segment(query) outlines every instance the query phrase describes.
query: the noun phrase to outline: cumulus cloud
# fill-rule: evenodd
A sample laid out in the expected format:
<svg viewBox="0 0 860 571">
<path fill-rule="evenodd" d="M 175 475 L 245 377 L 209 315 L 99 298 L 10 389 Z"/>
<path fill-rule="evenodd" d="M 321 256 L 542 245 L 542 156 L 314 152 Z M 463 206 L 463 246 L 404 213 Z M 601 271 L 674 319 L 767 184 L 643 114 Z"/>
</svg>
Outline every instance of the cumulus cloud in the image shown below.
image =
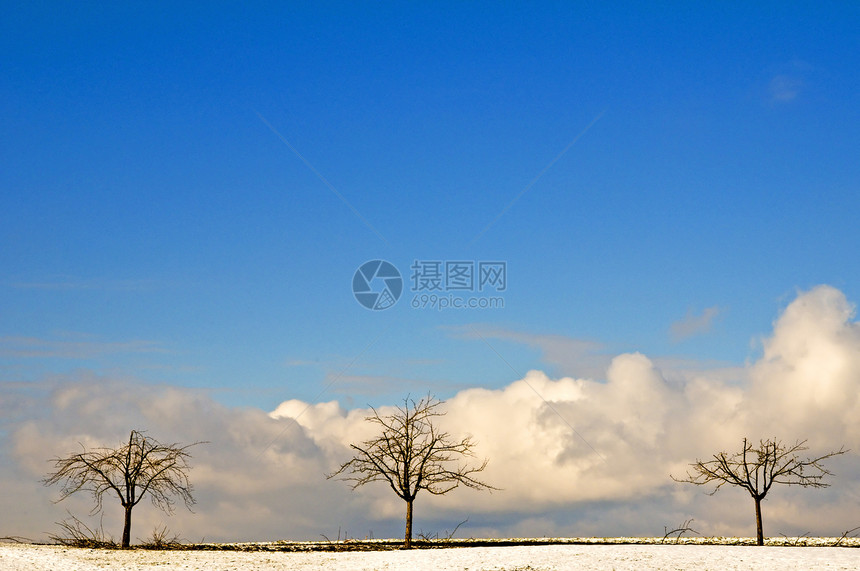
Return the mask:
<svg viewBox="0 0 860 571">
<path fill-rule="evenodd" d="M 798 433 L 811 435 L 824 434 L 848 442 L 856 449 L 860 443 L 860 405 L 860 324 L 851 321 L 855 316 L 855 308 L 840 291 L 828 286 L 820 286 L 793 301 L 774 324 L 774 334 L 763 342 L 763 356 L 751 369 L 752 386 L 749 399 L 759 404 L 758 425 L 789 426 Z"/>
<path fill-rule="evenodd" d="M 197 490 L 198 506 L 193 514 L 179 510 L 166 522 L 189 538 L 246 538 L 318 537 L 318 533 L 331 531 L 316 526 L 316 516 L 338 523 L 339 501 L 346 501 L 347 492 L 333 486 L 320 489 L 320 478 L 327 468 L 324 455 L 304 428 L 286 419 L 274 419 L 263 411 L 249 408 L 228 408 L 215 402 L 206 393 L 172 387 L 153 387 L 126 380 L 112 381 L 94 377 L 86 377 L 55 387 L 40 404 L 46 408 L 43 414 L 33 410 L 34 419 L 21 422 L 12 435 L 10 453 L 30 479 L 37 479 L 49 469 L 47 459 L 87 446 L 112 446 L 121 443 L 131 428 L 141 429 L 163 442 L 182 442 L 208 441 L 193 449 L 192 480 Z M 34 514 L 27 533 L 42 532 L 63 515 L 63 505 L 48 510 L 46 500 L 57 495 L 55 491 L 42 489 L 33 504 L 44 507 L 40 517 Z M 149 506 L 140 506 L 135 516 L 136 533 L 143 537 L 165 516 Z M 84 497 L 69 505 L 80 514 Z M 106 523 L 117 514 L 107 502 Z M 309 486 L 319 493 L 307 493 Z"/>
<path fill-rule="evenodd" d="M 728 383 L 726 371 L 704 369 L 675 380 L 675 372 L 639 352 L 614 356 L 599 380 L 569 377 L 553 378 L 541 371 L 529 371 L 523 378 L 499 389 L 473 388 L 460 391 L 446 402 L 442 427 L 455 434 L 474 436 L 478 459 L 490 459 L 483 478 L 501 490 L 491 493 L 457 489 L 446 497 L 418 496 L 415 529 L 448 530 L 468 516 L 463 534 L 493 536 L 526 535 L 658 534 L 666 526 L 694 517 L 697 530 L 710 534 L 751 535 L 753 528 L 752 504 L 743 491 L 724 488 L 716 499 L 705 495 L 700 488 L 673 483 L 668 474 L 682 475 L 688 463 L 721 450 L 736 450 L 742 438 L 809 439 L 810 453 L 860 446 L 860 326 L 854 320 L 854 307 L 834 288 L 822 286 L 799 294 L 775 322 L 760 359 L 743 370 L 742 378 Z M 368 409 L 346 410 L 336 402 L 310 403 L 287 399 L 273 411 L 224 407 L 200 391 L 82 375 L 53 384 L 41 397 L 11 389 L 0 405 L 27 409 L 6 423 L 0 483 L 16 493 L 0 500 L 3 534 L 40 535 L 62 516 L 63 507 L 49 503 L 56 494 L 35 484 L 47 468 L 46 459 L 84 445 L 119 444 L 132 426 L 168 442 L 210 441 L 194 449 L 192 477 L 199 502 L 194 514 L 178 511 L 170 520 L 149 506 L 135 514 L 135 537 L 143 537 L 161 521 L 191 540 L 239 540 L 319 537 L 342 528 L 354 535 L 397 536 L 402 532 L 403 505 L 385 485 L 369 485 L 352 492 L 346 484 L 324 478 L 349 456 L 349 443 L 372 437 L 373 426 L 364 421 Z M 765 512 L 766 533 L 838 534 L 856 525 L 856 503 L 860 497 L 860 462 L 854 454 L 833 460 L 833 487 L 826 490 L 773 490 Z M 77 513 L 87 513 L 87 498 L 77 498 L 69 505 Z M 119 509 L 107 512 L 118 528 Z"/>
</svg>

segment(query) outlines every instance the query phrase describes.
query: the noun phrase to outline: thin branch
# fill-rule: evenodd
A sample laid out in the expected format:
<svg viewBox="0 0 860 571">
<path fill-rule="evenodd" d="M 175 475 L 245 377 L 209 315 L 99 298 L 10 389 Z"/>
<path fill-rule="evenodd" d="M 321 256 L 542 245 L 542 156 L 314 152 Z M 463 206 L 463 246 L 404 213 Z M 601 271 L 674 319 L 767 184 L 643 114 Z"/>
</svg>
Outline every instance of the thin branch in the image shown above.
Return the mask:
<svg viewBox="0 0 860 571">
<path fill-rule="evenodd" d="M 407 396 L 401 405 L 396 406 L 393 413 L 384 416 L 374 407 L 365 420 L 380 427 L 378 436 L 358 444 L 351 444 L 354 455 L 326 477 L 340 479 L 350 483 L 353 489 L 377 481 L 386 482 L 399 497 L 410 504 L 422 489 L 433 495 L 444 495 L 461 486 L 479 490 L 494 490 L 498 489 L 476 477 L 489 464 L 486 459 L 477 464 L 469 464 L 462 460 L 474 457 L 475 442 L 469 435 L 459 440 L 436 425 L 436 419 L 445 415 L 440 408 L 443 403 L 428 395 L 416 401 Z"/>
<path fill-rule="evenodd" d="M 99 513 L 103 507 L 103 497 L 106 492 L 115 492 L 125 510 L 130 510 L 144 498 L 148 496 L 154 505 L 167 513 L 173 513 L 175 502 L 174 497 L 178 496 L 189 510 L 194 503 L 193 488 L 188 477 L 190 448 L 203 442 L 197 442 L 183 446 L 176 444 L 164 445 L 136 430 L 131 430 L 127 443 L 115 449 L 105 448 L 84 449 L 81 453 L 53 459 L 54 470 L 42 480 L 45 485 L 61 485 L 59 502 L 80 490 L 93 494 L 94 506 L 91 514 Z M 123 546 L 127 547 L 128 536 L 124 531 Z"/>
</svg>

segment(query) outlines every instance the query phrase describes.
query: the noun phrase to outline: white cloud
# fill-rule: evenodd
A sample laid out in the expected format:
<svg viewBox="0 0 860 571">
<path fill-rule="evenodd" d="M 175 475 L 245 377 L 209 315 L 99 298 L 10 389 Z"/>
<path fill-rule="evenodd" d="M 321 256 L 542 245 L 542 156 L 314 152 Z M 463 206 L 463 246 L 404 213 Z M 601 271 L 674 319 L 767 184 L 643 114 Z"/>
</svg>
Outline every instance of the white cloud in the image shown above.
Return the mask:
<svg viewBox="0 0 860 571">
<path fill-rule="evenodd" d="M 796 100 L 808 86 L 808 81 L 807 79 L 814 70 L 810 64 L 801 60 L 793 60 L 779 66 L 773 71 L 768 84 L 768 94 L 771 102 L 778 104 L 786 104 Z"/>
<path fill-rule="evenodd" d="M 141 353 L 166 352 L 158 343 L 153 341 L 137 340 L 122 342 L 107 342 L 94 339 L 89 335 L 78 333 L 67 333 L 60 339 L 48 339 L 33 337 L 10 336 L 0 337 L 0 356 L 16 358 L 48 358 L 89 359 L 106 355 L 129 353 Z"/>
<path fill-rule="evenodd" d="M 557 367 L 561 374 L 592 378 L 598 378 L 603 375 L 612 358 L 601 344 L 594 341 L 583 339 L 575 339 L 559 335 L 525 333 L 501 328 L 476 325 L 447 328 L 460 338 L 489 340 L 494 339 L 524 344 L 540 350 L 543 361 L 552 366 Z"/>
<path fill-rule="evenodd" d="M 50 290 L 63 291 L 86 290 L 125 291 L 144 291 L 154 289 L 162 285 L 152 280 L 129 279 L 123 280 L 109 280 L 94 278 L 86 279 L 73 276 L 52 276 L 47 279 L 38 281 L 6 281 L 1 284 L 15 289 L 34 290 Z"/>
<path fill-rule="evenodd" d="M 567 377 L 555 379 L 540 371 L 531 371 L 522 379 L 496 390 L 473 388 L 458 392 L 446 402 L 447 415 L 440 420 L 451 433 L 474 436 L 478 456 L 490 460 L 484 479 L 503 490 L 491 493 L 458 490 L 445 497 L 418 496 L 415 529 L 444 530 L 469 517 L 461 535 L 655 534 L 692 516 L 700 533 L 752 534 L 752 504 L 743 491 L 726 489 L 709 498 L 699 488 L 673 483 L 668 474 L 681 475 L 690 461 L 724 449 L 735 450 L 744 436 L 755 438 L 809 439 L 810 452 L 823 452 L 841 446 L 860 450 L 860 327 L 854 320 L 854 308 L 837 289 L 822 286 L 798 295 L 775 322 L 761 359 L 739 373 L 741 378 L 726 382 L 727 371 L 702 369 L 680 375 L 640 353 L 616 355 L 605 370 L 605 381 Z M 63 516 L 63 506 L 49 503 L 57 493 L 34 484 L 48 469 L 47 459 L 85 445 L 117 444 L 132 426 L 170 442 L 210 441 L 195 449 L 192 474 L 199 503 L 195 514 L 179 511 L 169 520 L 149 506 L 137 508 L 133 535 L 141 538 L 162 520 L 190 540 L 309 538 L 336 535 L 339 525 L 353 536 L 401 534 L 403 505 L 385 485 L 367 486 L 352 493 L 346 483 L 324 479 L 349 454 L 348 443 L 371 437 L 365 409 L 345 410 L 335 402 L 319 403 L 286 400 L 273 412 L 219 406 L 204 392 L 86 376 L 53 383 L 51 392 L 41 395 L 7 384 L 0 406 L 19 410 L 1 426 L 7 433 L 0 484 L 16 493 L 0 500 L 0 533 L 38 538 Z M 837 534 L 856 525 L 856 503 L 860 497 L 860 462 L 854 454 L 833 460 L 833 487 L 826 490 L 773 489 L 765 510 L 765 533 Z M 118 508 L 109 504 L 105 526 L 118 532 Z M 89 507 L 85 497 L 68 504 L 80 515 Z"/>
<path fill-rule="evenodd" d="M 715 306 L 704 309 L 700 315 L 695 315 L 690 309 L 684 318 L 671 324 L 670 329 L 670 333 L 673 340 L 680 341 L 696 335 L 707 333 L 710 330 L 715 319 L 721 312 L 720 307 Z"/>
<path fill-rule="evenodd" d="M 772 102 L 789 102 L 795 100 L 800 92 L 804 84 L 800 78 L 787 75 L 781 74 L 773 77 L 770 82 L 769 87 Z"/>
<path fill-rule="evenodd" d="M 820 434 L 852 442 L 851 446 L 856 449 L 860 443 L 860 406 L 857 393 L 860 388 L 860 324 L 851 321 L 855 315 L 855 309 L 840 291 L 828 286 L 819 286 L 792 302 L 775 323 L 773 336 L 764 341 L 763 357 L 751 368 L 752 386 L 750 398 L 759 406 L 758 417 L 763 427 L 773 423 L 792 429 L 799 436 Z"/>
</svg>

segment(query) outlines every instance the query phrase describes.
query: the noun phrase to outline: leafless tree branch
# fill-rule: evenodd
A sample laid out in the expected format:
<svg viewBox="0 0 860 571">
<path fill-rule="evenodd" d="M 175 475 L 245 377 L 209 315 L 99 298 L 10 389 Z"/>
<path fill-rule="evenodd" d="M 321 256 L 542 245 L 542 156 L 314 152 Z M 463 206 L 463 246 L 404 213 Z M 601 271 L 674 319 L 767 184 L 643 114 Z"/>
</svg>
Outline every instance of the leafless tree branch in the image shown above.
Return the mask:
<svg viewBox="0 0 860 571">
<path fill-rule="evenodd" d="M 699 535 L 699 533 L 691 527 L 692 522 L 694 521 L 693 518 L 689 518 L 676 528 L 669 531 L 668 526 L 664 526 L 664 535 L 661 541 L 663 544 L 671 535 L 677 534 L 675 538 L 675 543 L 677 544 L 684 533 L 690 532 Z"/>
<path fill-rule="evenodd" d="M 799 454 L 807 450 L 806 440 L 798 441 L 791 445 L 787 445 L 775 439 L 761 440 L 756 447 L 744 437 L 742 451 L 735 453 L 720 452 L 708 460 L 696 460 L 683 478 L 670 477 L 677 482 L 699 485 L 715 484 L 714 489 L 708 495 L 714 495 L 723 485 L 727 484 L 745 489 L 755 501 L 758 545 L 763 545 L 763 535 L 761 517 L 761 502 L 775 484 L 816 488 L 825 488 L 831 484 L 824 482 L 825 477 L 833 474 L 821 464 L 826 460 L 848 452 L 844 448 L 812 458 L 801 458 Z"/>
<path fill-rule="evenodd" d="M 397 406 L 396 411 L 389 415 L 381 415 L 377 409 L 371 407 L 372 414 L 365 419 L 369 422 L 378 425 L 380 431 L 378 436 L 359 444 L 352 444 L 355 455 L 327 478 L 338 478 L 351 483 L 353 489 L 372 482 L 385 482 L 407 505 L 407 516 L 405 542 L 407 548 L 411 546 L 412 505 L 419 491 L 424 490 L 433 495 L 443 495 L 461 486 L 479 490 L 497 490 L 476 476 L 487 467 L 488 459 L 476 466 L 460 462 L 465 457 L 474 457 L 473 449 L 476 444 L 470 436 L 457 440 L 450 434 L 439 429 L 435 421 L 445 414 L 439 407 L 444 403 L 429 395 L 417 401 L 407 396 L 402 406 Z"/>
<path fill-rule="evenodd" d="M 88 450 L 81 444 L 82 452 L 53 459 L 54 469 L 42 482 L 46 485 L 60 484 L 60 501 L 79 491 L 89 492 L 93 495 L 94 507 L 91 513 L 95 514 L 102 510 L 104 494 L 116 495 L 125 511 L 125 521 L 121 547 L 128 547 L 130 541 L 131 511 L 147 494 L 154 506 L 168 513 L 173 513 L 175 506 L 175 497 L 179 498 L 190 511 L 194 504 L 193 487 L 188 478 L 190 454 L 187 450 L 201 442 L 182 446 L 175 444 L 164 445 L 138 431 L 132 429 L 127 443 L 117 448 L 96 448 Z"/>
</svg>

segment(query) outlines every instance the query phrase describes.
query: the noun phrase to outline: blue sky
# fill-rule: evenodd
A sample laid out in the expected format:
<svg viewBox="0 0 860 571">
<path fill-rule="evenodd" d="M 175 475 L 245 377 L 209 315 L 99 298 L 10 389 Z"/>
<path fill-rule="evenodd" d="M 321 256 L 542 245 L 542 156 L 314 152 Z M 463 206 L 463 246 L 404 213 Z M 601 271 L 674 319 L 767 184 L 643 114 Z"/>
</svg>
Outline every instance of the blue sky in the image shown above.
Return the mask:
<svg viewBox="0 0 860 571">
<path fill-rule="evenodd" d="M 449 397 L 465 387 L 502 388 L 534 369 L 602 381 L 610 357 L 631 351 L 698 369 L 739 367 L 758 358 L 774 321 L 799 292 L 827 283 L 852 300 L 860 299 L 860 267 L 857 263 L 860 165 L 860 9 L 856 4 L 662 3 L 657 6 L 617 3 L 431 3 L 220 3 L 180 5 L 8 2 L 0 8 L 0 358 L 0 377 L 9 391 L 63 379 L 98 378 L 208 390 L 217 403 L 272 410 L 284 400 L 339 401 L 346 408 L 395 403 L 408 392 Z M 411 309 L 408 269 L 414 260 L 505 261 L 509 278 L 502 309 Z M 373 259 L 389 260 L 403 272 L 408 290 L 393 308 L 370 312 L 355 301 L 350 287 L 356 267 Z"/>
<path fill-rule="evenodd" d="M 480 371 L 501 367 L 486 349 L 452 339 L 444 327 L 478 323 L 524 332 L 585 338 L 626 350 L 743 362 L 750 354 L 750 340 L 766 331 L 786 294 L 826 282 L 855 295 L 857 230 L 858 8 L 842 2 L 819 7 L 643 6 L 570 4 L 397 6 L 388 4 L 168 7 L 7 3 L 3 19 L 2 270 L 1 335 L 55 341 L 82 336 L 97 344 L 149 342 L 152 352 L 107 352 L 90 359 L 4 357 L 6 376 L 27 380 L 45 372 L 84 367 L 125 370 L 144 379 L 251 391 L 238 399 L 266 407 L 293 393 L 310 399 L 326 376 L 348 364 L 376 334 L 385 331 L 377 346 L 353 366 L 367 374 L 418 377 L 430 384 L 492 384 Z M 401 305 L 377 316 L 356 305 L 349 290 L 351 274 L 366 259 L 389 259 L 404 271 L 414 259 L 506 260 L 510 269 L 504 309 L 433 314 Z M 721 308 L 708 336 L 672 343 L 670 323 L 710 307 Z M 379 239 L 259 118 L 279 132 L 386 240 Z M 505 346 L 520 371 L 539 366 L 539 354 Z M 590 123 L 595 122 L 532 186 L 528 186 Z M 444 361 L 434 370 L 411 369 L 410 361 Z M 525 188 L 529 188 L 486 232 L 478 236 Z"/>
</svg>

